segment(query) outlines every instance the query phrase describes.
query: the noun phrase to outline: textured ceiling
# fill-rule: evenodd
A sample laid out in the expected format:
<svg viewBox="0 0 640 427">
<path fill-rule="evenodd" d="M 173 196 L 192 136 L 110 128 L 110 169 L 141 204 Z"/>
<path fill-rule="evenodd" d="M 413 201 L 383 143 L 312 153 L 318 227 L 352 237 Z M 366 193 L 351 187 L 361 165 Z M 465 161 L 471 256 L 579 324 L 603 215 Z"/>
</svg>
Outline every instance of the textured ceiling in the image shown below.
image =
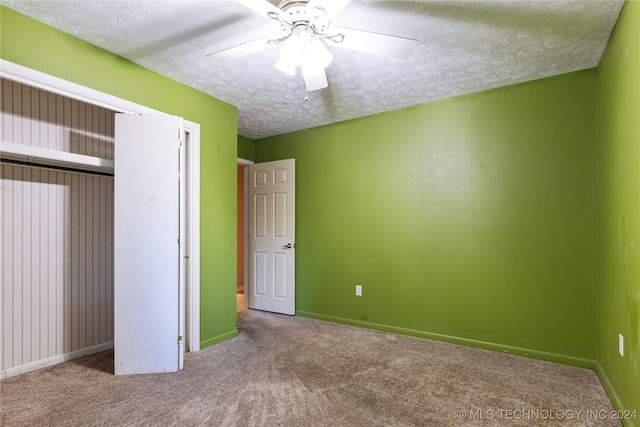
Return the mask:
<svg viewBox="0 0 640 427">
<path fill-rule="evenodd" d="M 488 89 L 565 73 L 597 66 L 623 2 L 619 1 L 351 1 L 333 21 L 334 25 L 417 39 L 419 43 L 409 60 L 383 59 L 373 55 L 330 46 L 335 61 L 327 68 L 328 88 L 309 93 L 309 100 L 305 101 L 305 85 L 301 76 L 291 77 L 273 67 L 278 58 L 279 46 L 232 61 L 222 63 L 206 58 L 207 54 L 266 36 L 281 34 L 278 24 L 265 19 L 235 1 L 29 1 L 0 0 L 2 4 L 236 106 L 238 110 L 238 134 L 254 139 L 295 131 Z"/>
</svg>

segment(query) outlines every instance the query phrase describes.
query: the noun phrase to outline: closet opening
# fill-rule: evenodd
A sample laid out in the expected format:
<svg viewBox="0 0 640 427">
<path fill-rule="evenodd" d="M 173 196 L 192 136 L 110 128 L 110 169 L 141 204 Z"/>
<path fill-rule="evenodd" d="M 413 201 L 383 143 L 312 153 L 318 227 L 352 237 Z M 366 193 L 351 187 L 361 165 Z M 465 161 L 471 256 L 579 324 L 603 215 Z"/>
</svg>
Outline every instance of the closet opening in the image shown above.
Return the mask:
<svg viewBox="0 0 640 427">
<path fill-rule="evenodd" d="M 165 114 L 155 110 L 5 61 L 0 60 L 2 70 L 2 131 L 0 135 L 2 193 L 3 251 L 2 317 L 0 323 L 3 340 L 0 379 L 113 348 L 113 187 L 114 117 L 116 113 L 143 114 Z M 185 120 L 185 138 L 188 173 L 187 209 L 188 263 L 185 293 L 185 350 L 196 351 L 200 348 L 199 322 L 199 125 Z"/>
</svg>

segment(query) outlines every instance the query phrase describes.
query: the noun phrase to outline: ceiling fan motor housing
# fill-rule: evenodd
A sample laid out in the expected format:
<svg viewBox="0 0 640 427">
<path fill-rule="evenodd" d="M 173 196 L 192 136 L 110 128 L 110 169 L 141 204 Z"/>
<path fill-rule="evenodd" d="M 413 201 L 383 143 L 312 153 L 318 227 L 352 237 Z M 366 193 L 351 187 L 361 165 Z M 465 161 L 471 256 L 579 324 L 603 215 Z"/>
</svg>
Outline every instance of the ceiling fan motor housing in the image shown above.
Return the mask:
<svg viewBox="0 0 640 427">
<path fill-rule="evenodd" d="M 329 21 L 326 17 L 326 11 L 321 7 L 317 6 L 310 10 L 308 6 L 309 0 L 282 0 L 278 6 L 284 13 L 276 18 L 280 21 L 282 29 L 287 33 L 291 33 L 293 29 L 303 25 L 312 31 L 313 34 L 325 32 L 329 25 Z"/>
<path fill-rule="evenodd" d="M 294 6 L 297 5 L 302 7 L 306 7 L 307 3 L 308 5 L 309 0 L 283 0 L 279 3 L 278 8 L 284 11 L 287 11 L 290 6 Z"/>
</svg>

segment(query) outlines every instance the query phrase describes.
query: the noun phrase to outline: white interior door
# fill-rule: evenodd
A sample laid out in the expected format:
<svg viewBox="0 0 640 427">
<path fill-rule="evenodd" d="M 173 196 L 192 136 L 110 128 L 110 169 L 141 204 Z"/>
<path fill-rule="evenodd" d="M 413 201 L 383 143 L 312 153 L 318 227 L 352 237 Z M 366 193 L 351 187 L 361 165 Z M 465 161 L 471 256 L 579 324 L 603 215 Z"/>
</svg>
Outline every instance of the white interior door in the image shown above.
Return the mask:
<svg viewBox="0 0 640 427">
<path fill-rule="evenodd" d="M 249 287 L 248 304 L 250 308 L 292 315 L 295 314 L 295 158 L 249 165 Z"/>
<path fill-rule="evenodd" d="M 178 140 L 181 136 L 181 119 L 173 116 L 135 115 L 117 114 L 115 123 L 114 218 L 114 346 L 116 375 L 178 371 L 183 347 L 179 344 L 180 326 L 180 250 L 179 243 L 180 221 Z"/>
</svg>

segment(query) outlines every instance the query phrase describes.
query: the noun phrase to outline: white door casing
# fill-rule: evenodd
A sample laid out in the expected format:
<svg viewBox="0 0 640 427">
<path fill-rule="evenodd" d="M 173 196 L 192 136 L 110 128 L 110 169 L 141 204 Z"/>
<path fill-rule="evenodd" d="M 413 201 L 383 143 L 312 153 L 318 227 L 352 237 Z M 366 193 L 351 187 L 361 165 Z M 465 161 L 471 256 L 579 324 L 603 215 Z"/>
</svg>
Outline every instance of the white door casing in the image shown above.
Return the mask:
<svg viewBox="0 0 640 427">
<path fill-rule="evenodd" d="M 186 333 L 185 329 L 186 323 L 186 292 L 187 270 L 187 249 L 188 245 L 187 238 L 187 221 L 188 217 L 187 204 L 187 166 L 186 143 L 186 133 L 184 127 L 184 122 L 182 118 L 179 118 L 177 133 L 178 157 L 178 208 L 179 225 L 178 234 L 179 253 L 178 256 L 178 266 L 179 270 L 178 287 L 179 291 L 178 304 L 179 315 L 178 316 L 178 369 L 183 369 L 184 363 Z"/>
<path fill-rule="evenodd" d="M 295 315 L 295 158 L 249 165 L 249 287 L 248 304 L 250 308 L 291 315 Z"/>
<path fill-rule="evenodd" d="M 178 341 L 181 326 L 180 317 L 184 315 L 180 309 L 180 263 L 179 233 L 181 228 L 179 215 L 178 140 L 181 122 L 180 118 L 166 115 L 138 115 L 116 114 L 115 140 L 116 138 L 114 185 L 114 365 L 116 375 L 178 371 L 183 348 Z"/>
</svg>

